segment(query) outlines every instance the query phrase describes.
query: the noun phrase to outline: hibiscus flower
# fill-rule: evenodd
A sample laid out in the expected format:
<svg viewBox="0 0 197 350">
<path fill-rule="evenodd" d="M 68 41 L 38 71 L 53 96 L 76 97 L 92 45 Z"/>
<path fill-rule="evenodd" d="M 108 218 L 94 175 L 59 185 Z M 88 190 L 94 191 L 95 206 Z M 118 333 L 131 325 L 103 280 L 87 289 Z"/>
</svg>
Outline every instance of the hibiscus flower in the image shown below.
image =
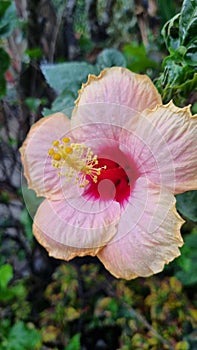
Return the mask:
<svg viewBox="0 0 197 350">
<path fill-rule="evenodd" d="M 30 188 L 35 190 L 38 196 L 45 197 L 34 217 L 33 231 L 36 238 L 48 251 L 52 257 L 69 260 L 77 256 L 96 255 L 109 271 L 118 278 L 132 279 L 138 276 L 149 276 L 162 270 L 164 266 L 180 254 L 179 248 L 184 244 L 179 230 L 184 221 L 176 211 L 174 194 L 197 188 L 196 142 L 197 116 L 192 116 L 189 107 L 178 108 L 171 102 L 163 106 L 161 98 L 154 85 L 147 76 L 135 74 L 124 68 L 115 67 L 103 70 L 98 77 L 90 75 L 86 84 L 82 87 L 70 120 L 62 113 L 57 113 L 39 120 L 31 129 L 21 148 L 21 153 L 25 176 Z"/>
</svg>

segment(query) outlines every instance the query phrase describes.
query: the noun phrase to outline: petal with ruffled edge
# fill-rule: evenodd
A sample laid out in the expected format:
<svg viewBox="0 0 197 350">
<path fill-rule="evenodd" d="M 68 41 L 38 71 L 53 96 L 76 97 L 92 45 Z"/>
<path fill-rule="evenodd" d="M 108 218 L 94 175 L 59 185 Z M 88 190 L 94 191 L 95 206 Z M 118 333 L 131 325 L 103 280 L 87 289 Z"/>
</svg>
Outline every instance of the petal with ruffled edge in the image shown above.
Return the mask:
<svg viewBox="0 0 197 350">
<path fill-rule="evenodd" d="M 98 77 L 93 75 L 89 75 L 87 83 L 83 84 L 82 88 L 79 92 L 79 96 L 76 102 L 77 105 L 81 105 L 89 103 L 94 103 L 98 102 L 124 105 L 129 107 L 136 111 L 142 111 L 147 108 L 154 108 L 156 105 L 161 103 L 161 98 L 157 90 L 151 80 L 145 75 L 136 74 L 125 68 L 119 67 L 111 67 L 103 70 Z"/>
<path fill-rule="evenodd" d="M 197 189 L 197 119 L 197 115 L 192 116 L 190 110 L 190 106 L 179 108 L 174 105 L 172 101 L 170 103 L 164 106 L 159 106 L 152 111 L 146 111 L 142 114 L 147 117 L 148 117 L 154 127 L 160 135 L 160 136 L 166 144 L 166 148 L 157 148 L 157 144 L 153 142 L 151 146 L 154 154 L 159 151 L 163 157 L 163 165 L 161 163 L 160 169 L 163 167 L 163 169 L 166 173 L 170 171 L 170 166 L 166 161 L 166 152 L 170 153 L 173 163 L 173 167 L 175 172 L 175 194 L 190 190 Z M 167 186 L 171 191 L 173 185 L 170 180 Z"/>
<path fill-rule="evenodd" d="M 107 270 L 117 278 L 131 279 L 140 276 L 146 277 L 159 272 L 163 269 L 164 265 L 172 260 L 180 254 L 178 247 L 182 246 L 183 242 L 180 233 L 180 228 L 184 221 L 180 217 L 177 213 L 175 207 L 175 200 L 172 194 L 151 183 L 147 178 L 141 176 L 137 181 L 129 200 L 128 204 L 121 216 L 117 235 L 113 238 L 111 242 L 98 253 L 98 257 L 105 266 Z"/>
<path fill-rule="evenodd" d="M 117 231 L 117 227 L 120 217 L 120 207 L 118 203 L 111 201 L 106 208 L 106 203 L 97 201 L 90 202 L 88 200 L 85 204 L 85 199 L 81 199 L 83 200 L 84 207 L 80 207 L 78 202 L 54 201 L 44 200 L 38 209 L 34 219 L 33 232 L 38 240 L 49 252 L 54 257 L 69 260 L 75 256 L 94 255 L 113 238 Z"/>
<path fill-rule="evenodd" d="M 62 180 L 58 175 L 57 169 L 53 168 L 51 164 L 51 159 L 48 155 L 48 151 L 52 146 L 52 142 L 57 139 L 60 139 L 66 135 L 67 136 L 70 129 L 70 120 L 62 113 L 56 113 L 52 115 L 41 119 L 31 127 L 26 139 L 20 149 L 22 162 L 24 169 L 24 174 L 27 180 L 29 188 L 33 189 L 38 196 L 43 196 L 48 198 L 59 199 L 63 198 L 63 192 L 67 190 L 67 197 L 69 192 L 72 192 L 72 183 L 64 184 Z"/>
</svg>

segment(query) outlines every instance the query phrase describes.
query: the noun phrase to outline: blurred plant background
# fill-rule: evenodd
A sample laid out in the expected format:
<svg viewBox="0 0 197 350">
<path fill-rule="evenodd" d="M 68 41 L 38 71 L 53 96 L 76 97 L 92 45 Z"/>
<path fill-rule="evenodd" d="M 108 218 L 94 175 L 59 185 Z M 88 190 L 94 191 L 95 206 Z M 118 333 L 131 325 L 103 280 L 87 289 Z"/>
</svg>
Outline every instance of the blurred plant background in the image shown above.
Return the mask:
<svg viewBox="0 0 197 350">
<path fill-rule="evenodd" d="M 182 255 L 157 275 L 146 279 L 141 278 L 131 281 L 117 280 L 108 273 L 95 257 L 78 258 L 68 263 L 49 258 L 45 251 L 34 239 L 32 233 L 32 217 L 39 203 L 33 191 L 28 190 L 25 182 L 21 177 L 21 165 L 18 151 L 31 125 L 41 117 L 56 111 L 63 111 L 70 115 L 79 88 L 86 80 L 89 73 L 98 74 L 104 68 L 118 65 L 126 67 L 135 72 L 148 74 L 159 90 L 165 104 L 171 99 L 180 107 L 192 104 L 192 113 L 197 113 L 197 0 L 171 1 L 159 0 L 0 0 L 0 195 L 0 350 L 7 350 L 142 350 L 197 350 L 197 191 L 191 191 L 177 196 L 177 209 L 186 221 L 181 230 L 186 244 L 181 249 Z M 30 204 L 27 209 L 24 199 Z"/>
</svg>

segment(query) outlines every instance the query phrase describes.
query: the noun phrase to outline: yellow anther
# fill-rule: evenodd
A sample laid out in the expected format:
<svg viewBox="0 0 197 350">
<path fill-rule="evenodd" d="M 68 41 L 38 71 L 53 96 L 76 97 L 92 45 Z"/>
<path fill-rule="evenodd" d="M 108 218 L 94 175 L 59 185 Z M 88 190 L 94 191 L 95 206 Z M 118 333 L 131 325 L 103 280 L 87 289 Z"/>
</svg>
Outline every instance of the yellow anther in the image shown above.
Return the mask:
<svg viewBox="0 0 197 350">
<path fill-rule="evenodd" d="M 54 149 L 51 148 L 50 150 L 49 148 L 48 155 L 52 156 L 53 155 L 54 155 L 55 152 Z"/>
<path fill-rule="evenodd" d="M 102 166 L 101 168 L 97 167 L 98 163 L 97 155 L 94 155 L 90 147 L 86 147 L 86 144 L 74 143 L 70 143 L 70 137 L 65 137 L 60 141 L 55 139 L 52 143 L 53 147 L 48 150 L 48 154 L 52 159 L 52 166 L 57 169 L 60 169 L 57 174 L 66 178 L 66 181 L 74 181 L 79 187 L 83 188 L 90 182 L 89 177 L 96 184 L 98 180 L 98 177 L 101 173 L 101 169 L 106 169 L 106 166 Z"/>
<path fill-rule="evenodd" d="M 57 161 L 61 160 L 61 155 L 59 153 L 55 153 L 53 156 L 53 159 Z"/>
<path fill-rule="evenodd" d="M 70 142 L 70 138 L 68 137 L 66 137 L 61 140 L 65 143 L 69 143 Z"/>
<path fill-rule="evenodd" d="M 53 146 L 56 147 L 59 145 L 59 141 L 58 140 L 54 140 L 52 143 Z"/>
<path fill-rule="evenodd" d="M 73 148 L 71 147 L 66 147 L 65 150 L 67 154 L 71 154 L 73 152 Z"/>
</svg>

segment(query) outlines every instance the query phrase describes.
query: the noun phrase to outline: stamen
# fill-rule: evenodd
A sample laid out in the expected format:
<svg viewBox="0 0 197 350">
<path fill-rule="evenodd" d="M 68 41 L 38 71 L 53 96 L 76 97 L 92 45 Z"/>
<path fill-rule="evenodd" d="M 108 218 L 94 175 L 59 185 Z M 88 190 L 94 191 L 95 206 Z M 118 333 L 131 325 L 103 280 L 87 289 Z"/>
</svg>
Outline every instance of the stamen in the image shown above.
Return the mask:
<svg viewBox="0 0 197 350">
<path fill-rule="evenodd" d="M 61 160 L 61 155 L 59 153 L 55 153 L 53 156 L 53 159 L 57 161 Z"/>
<path fill-rule="evenodd" d="M 54 149 L 49 149 L 48 153 L 50 156 L 54 155 L 55 152 Z"/>
<path fill-rule="evenodd" d="M 65 150 L 67 154 L 71 154 L 73 151 L 72 147 L 66 147 Z"/>
<path fill-rule="evenodd" d="M 58 140 L 54 140 L 52 143 L 53 146 L 56 147 L 59 145 L 59 141 Z"/>
<path fill-rule="evenodd" d="M 66 137 L 61 140 L 65 143 L 69 143 L 70 142 L 70 138 Z"/>
<path fill-rule="evenodd" d="M 58 174 L 60 176 L 65 176 L 66 181 L 70 181 L 74 179 L 74 183 L 80 185 L 78 186 L 82 188 L 86 186 L 89 182 L 87 177 L 91 178 L 94 183 L 97 183 L 98 177 L 101 173 L 101 170 L 107 169 L 106 165 L 99 168 L 95 167 L 98 165 L 97 155 L 94 155 L 90 147 L 86 147 L 85 144 L 75 143 L 70 143 L 70 138 L 66 137 L 60 142 L 59 140 L 55 140 L 51 143 L 54 148 L 50 148 L 48 151 L 48 155 L 52 158 L 52 165 L 54 168 L 61 169 Z"/>
</svg>

